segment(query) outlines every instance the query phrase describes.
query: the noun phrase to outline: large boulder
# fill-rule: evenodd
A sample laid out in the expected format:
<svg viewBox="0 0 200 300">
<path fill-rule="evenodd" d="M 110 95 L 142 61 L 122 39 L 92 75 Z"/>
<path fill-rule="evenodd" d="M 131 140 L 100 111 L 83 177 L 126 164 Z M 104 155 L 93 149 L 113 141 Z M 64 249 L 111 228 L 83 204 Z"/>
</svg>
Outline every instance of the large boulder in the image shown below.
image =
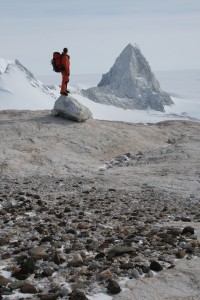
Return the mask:
<svg viewBox="0 0 200 300">
<path fill-rule="evenodd" d="M 54 105 L 54 108 L 52 112 L 55 115 L 61 115 L 69 119 L 76 120 L 74 121 L 82 122 L 88 119 L 92 118 L 92 114 L 90 110 L 86 107 L 78 102 L 76 99 L 69 95 L 67 96 L 61 95 L 56 101 Z"/>
</svg>

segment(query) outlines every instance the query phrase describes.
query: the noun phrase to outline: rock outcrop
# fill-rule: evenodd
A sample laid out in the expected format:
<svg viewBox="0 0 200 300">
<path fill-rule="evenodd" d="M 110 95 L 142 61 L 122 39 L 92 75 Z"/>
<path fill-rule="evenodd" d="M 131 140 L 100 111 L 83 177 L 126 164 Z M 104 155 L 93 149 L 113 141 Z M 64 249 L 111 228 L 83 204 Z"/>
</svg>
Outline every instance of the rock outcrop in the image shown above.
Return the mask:
<svg viewBox="0 0 200 300">
<path fill-rule="evenodd" d="M 73 97 L 68 95 L 68 96 L 61 95 L 56 101 L 52 113 L 55 115 L 61 115 L 67 118 L 67 119 L 71 119 L 80 122 L 82 122 L 92 118 L 92 114 L 88 108 L 81 104 L 74 98 Z"/>
<path fill-rule="evenodd" d="M 164 105 L 173 105 L 173 102 L 168 94 L 162 90 L 157 79 L 155 77 L 151 70 L 150 66 L 138 47 L 128 44 L 126 47 L 116 60 L 113 66 L 108 73 L 104 74 L 97 87 L 90 88 L 86 90 L 82 90 L 81 93 L 88 98 L 94 101 L 127 109 L 137 109 L 144 110 L 148 108 L 160 111 L 164 111 Z"/>
</svg>

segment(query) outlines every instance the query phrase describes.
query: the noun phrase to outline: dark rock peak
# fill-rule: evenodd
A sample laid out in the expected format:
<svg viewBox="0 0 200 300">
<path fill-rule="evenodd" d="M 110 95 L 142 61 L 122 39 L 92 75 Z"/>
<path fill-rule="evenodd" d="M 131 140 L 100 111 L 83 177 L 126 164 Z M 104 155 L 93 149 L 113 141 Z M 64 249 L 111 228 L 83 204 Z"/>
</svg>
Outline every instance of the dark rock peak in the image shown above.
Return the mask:
<svg viewBox="0 0 200 300">
<path fill-rule="evenodd" d="M 117 58 L 114 64 L 111 68 L 109 72 L 105 74 L 103 74 L 102 78 L 98 85 L 98 87 L 109 85 L 113 83 L 119 82 L 124 76 L 126 79 L 130 79 L 132 80 L 136 77 L 142 77 L 146 78 L 147 81 L 151 81 L 151 86 L 152 84 L 152 76 L 153 78 L 154 84 L 156 84 L 155 88 L 159 88 L 159 83 L 156 81 L 155 83 L 155 78 L 147 61 L 141 52 L 138 46 L 137 45 L 133 46 L 133 45 L 129 43 Z"/>
<path fill-rule="evenodd" d="M 83 95 L 96 102 L 103 103 L 120 107 L 127 109 L 140 109 L 144 110 L 150 108 L 161 111 L 164 111 L 164 105 L 173 105 L 173 102 L 168 94 L 163 91 L 162 90 L 158 81 L 152 72 L 150 66 L 137 45 L 134 46 L 129 43 L 117 58 L 114 64 L 108 73 L 102 75 L 102 78 L 97 87 L 91 88 L 86 90 L 82 90 Z"/>
</svg>

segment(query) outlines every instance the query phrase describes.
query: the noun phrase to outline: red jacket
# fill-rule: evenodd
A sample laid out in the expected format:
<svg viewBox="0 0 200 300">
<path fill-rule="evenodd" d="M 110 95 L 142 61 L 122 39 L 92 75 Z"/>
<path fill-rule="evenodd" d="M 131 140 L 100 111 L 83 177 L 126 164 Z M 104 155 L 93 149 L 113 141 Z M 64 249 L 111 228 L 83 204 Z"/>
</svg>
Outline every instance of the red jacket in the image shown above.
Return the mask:
<svg viewBox="0 0 200 300">
<path fill-rule="evenodd" d="M 70 75 L 70 56 L 68 54 L 64 53 L 62 53 L 62 56 L 61 63 L 65 70 L 63 71 L 67 73 L 67 75 Z"/>
</svg>

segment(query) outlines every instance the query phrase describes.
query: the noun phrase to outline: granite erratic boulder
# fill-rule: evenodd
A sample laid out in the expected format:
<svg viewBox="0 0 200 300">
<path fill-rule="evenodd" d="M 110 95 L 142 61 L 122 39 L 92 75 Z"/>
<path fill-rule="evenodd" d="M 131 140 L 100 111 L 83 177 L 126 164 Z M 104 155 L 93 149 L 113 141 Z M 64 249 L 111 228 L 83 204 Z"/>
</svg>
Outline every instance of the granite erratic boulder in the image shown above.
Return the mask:
<svg viewBox="0 0 200 300">
<path fill-rule="evenodd" d="M 67 96 L 61 95 L 56 101 L 54 105 L 54 109 L 52 110 L 52 114 L 56 116 L 58 116 L 60 115 L 67 118 L 68 119 L 74 120 L 80 122 L 82 122 L 92 118 L 92 114 L 90 110 L 86 107 L 80 103 L 73 97 L 70 95 Z"/>
</svg>

